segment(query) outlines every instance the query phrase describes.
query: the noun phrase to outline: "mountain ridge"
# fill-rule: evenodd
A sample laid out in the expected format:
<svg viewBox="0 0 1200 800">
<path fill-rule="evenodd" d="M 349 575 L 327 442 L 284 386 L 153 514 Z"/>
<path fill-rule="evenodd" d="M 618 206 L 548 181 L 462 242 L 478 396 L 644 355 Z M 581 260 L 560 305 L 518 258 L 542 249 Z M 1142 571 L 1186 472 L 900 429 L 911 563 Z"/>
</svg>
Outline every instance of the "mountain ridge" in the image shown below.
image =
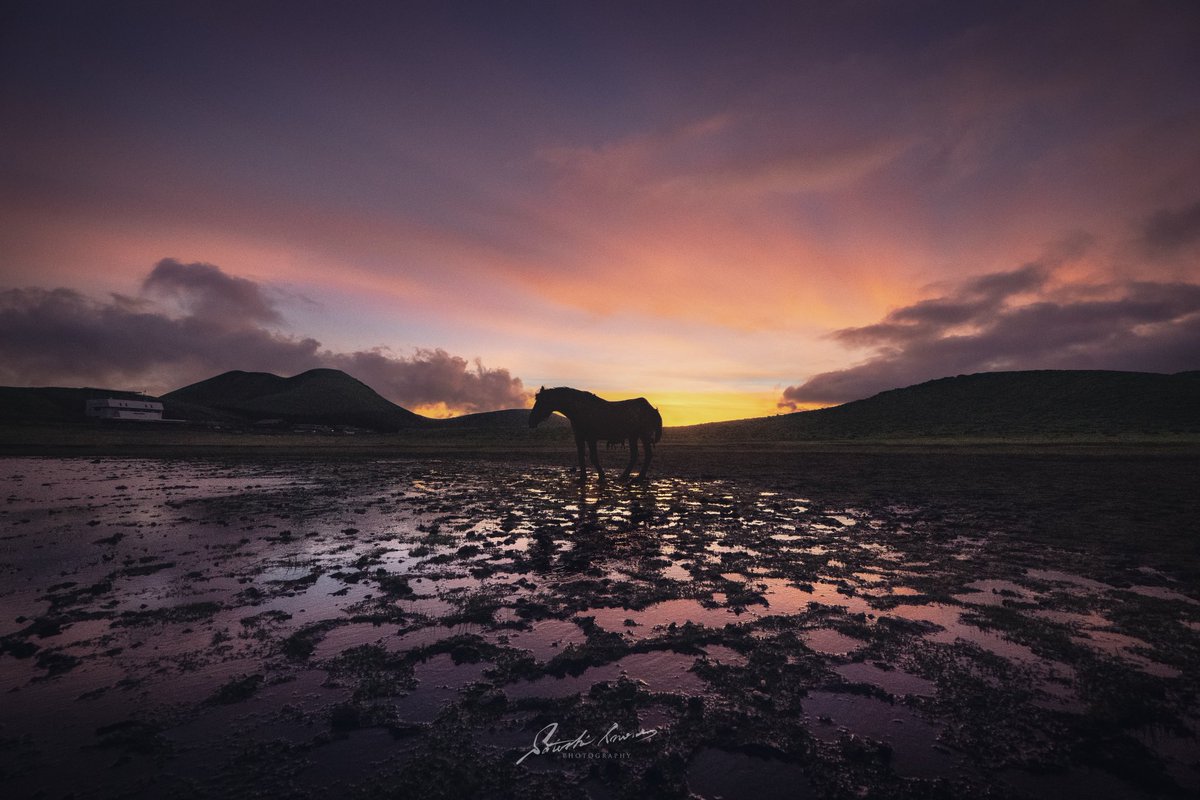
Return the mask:
<svg viewBox="0 0 1200 800">
<path fill-rule="evenodd" d="M 1200 370 L 1172 374 L 1110 371 L 1031 370 L 976 373 L 932 380 L 828 408 L 763 417 L 667 428 L 680 441 L 805 441 L 939 439 L 1010 439 L 1048 437 L 1104 437 L 1200 435 Z M 364 383 L 339 370 L 316 369 L 287 378 L 265 372 L 230 371 L 153 398 L 134 393 L 102 389 L 0 387 L 0 422 L 82 422 L 84 400 L 90 397 L 124 397 L 163 400 L 165 417 L 246 427 L 272 419 L 282 426 L 308 424 L 362 428 L 381 432 L 426 431 L 443 435 L 507 437 L 527 435 L 527 408 L 482 412 L 444 419 L 427 418 L 388 401 Z M 564 428 L 568 421 L 555 416 L 554 427 Z"/>
<path fill-rule="evenodd" d="M 274 418 L 295 424 L 345 425 L 389 432 L 425 426 L 429 420 L 384 398 L 364 383 L 339 370 L 317 368 L 286 378 L 269 373 L 233 370 L 167 393 L 163 399 L 190 403 L 194 405 L 263 419 Z"/>
<path fill-rule="evenodd" d="M 733 438 L 795 440 L 890 438 L 1003 438 L 1041 436 L 1200 433 L 1200 370 L 1172 374 L 1095 370 L 1028 370 L 987 372 L 945 377 L 881 392 L 873 396 L 826 408 L 758 418 L 684 426 L 675 429 L 704 438 Z"/>
</svg>

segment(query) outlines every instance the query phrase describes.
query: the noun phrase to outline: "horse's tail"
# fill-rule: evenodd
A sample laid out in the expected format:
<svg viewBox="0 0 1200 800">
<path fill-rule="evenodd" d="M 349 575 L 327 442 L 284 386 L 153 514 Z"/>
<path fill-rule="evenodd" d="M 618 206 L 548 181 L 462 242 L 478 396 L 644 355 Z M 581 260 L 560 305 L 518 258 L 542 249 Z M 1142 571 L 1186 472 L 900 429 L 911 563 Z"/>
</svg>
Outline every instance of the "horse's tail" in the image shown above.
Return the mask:
<svg viewBox="0 0 1200 800">
<path fill-rule="evenodd" d="M 657 443 L 661 440 L 663 424 L 662 423 L 662 418 L 658 409 L 652 407 L 653 431 L 654 429 L 653 442 Z"/>
</svg>

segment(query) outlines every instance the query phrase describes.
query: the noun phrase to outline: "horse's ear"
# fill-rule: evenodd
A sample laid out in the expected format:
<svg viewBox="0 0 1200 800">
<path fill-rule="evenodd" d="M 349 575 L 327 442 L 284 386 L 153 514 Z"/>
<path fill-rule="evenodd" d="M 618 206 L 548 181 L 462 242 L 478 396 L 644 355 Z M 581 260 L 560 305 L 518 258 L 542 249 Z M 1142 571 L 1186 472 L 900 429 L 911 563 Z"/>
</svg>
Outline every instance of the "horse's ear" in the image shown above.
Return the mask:
<svg viewBox="0 0 1200 800">
<path fill-rule="evenodd" d="M 537 394 L 539 394 L 540 395 L 545 389 L 544 385 L 540 387 Z"/>
</svg>

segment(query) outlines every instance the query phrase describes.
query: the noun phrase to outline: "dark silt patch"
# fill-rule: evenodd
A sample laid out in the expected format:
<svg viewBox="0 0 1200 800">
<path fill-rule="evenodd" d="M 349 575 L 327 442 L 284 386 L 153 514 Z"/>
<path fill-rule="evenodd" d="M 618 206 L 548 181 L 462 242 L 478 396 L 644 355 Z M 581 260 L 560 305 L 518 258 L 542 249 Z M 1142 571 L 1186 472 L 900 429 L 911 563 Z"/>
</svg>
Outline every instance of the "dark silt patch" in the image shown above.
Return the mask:
<svg viewBox="0 0 1200 800">
<path fill-rule="evenodd" d="M 0 505 L 0 778 L 13 796 L 228 797 L 260 792 L 293 797 L 550 797 L 1061 796 L 1071 782 L 1131 796 L 1180 796 L 1196 789 L 1200 727 L 1200 600 L 1185 568 L 1145 562 L 1112 545 L 1121 532 L 1092 527 L 1086 540 L 1046 532 L 1075 530 L 1077 505 L 1041 499 L 1005 456 L 986 462 L 1024 487 L 1012 502 L 986 504 L 974 492 L 922 502 L 905 487 L 935 484 L 924 456 L 894 456 L 892 471 L 853 456 L 822 456 L 823 469 L 845 470 L 842 489 L 799 454 L 669 454 L 648 483 L 580 487 L 564 469 L 524 458 L 503 461 L 454 458 L 243 461 L 8 459 L 2 463 L 5 503 Z M 1095 490 L 1113 525 L 1153 524 L 1169 502 L 1121 518 L 1111 499 L 1127 478 Z M 542 745 L 520 763 L 549 725 L 577 744 Z M 1052 476 L 1066 467 L 1028 458 L 1022 467 Z M 952 458 L 936 480 L 952 481 L 962 470 Z"/>
<path fill-rule="evenodd" d="M 702 748 L 693 758 L 688 768 L 687 779 L 688 786 L 694 794 L 707 800 L 719 800 L 725 798 L 751 797 L 763 800 L 802 800 L 820 797 L 802 767 L 779 759 L 712 748 Z"/>
</svg>

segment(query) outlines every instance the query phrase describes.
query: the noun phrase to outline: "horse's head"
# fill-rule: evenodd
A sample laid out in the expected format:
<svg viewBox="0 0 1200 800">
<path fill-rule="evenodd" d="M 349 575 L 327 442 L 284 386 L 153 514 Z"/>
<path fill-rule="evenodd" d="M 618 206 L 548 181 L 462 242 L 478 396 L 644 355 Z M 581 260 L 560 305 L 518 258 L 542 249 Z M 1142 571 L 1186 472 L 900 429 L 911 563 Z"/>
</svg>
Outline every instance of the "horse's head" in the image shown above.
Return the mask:
<svg viewBox="0 0 1200 800">
<path fill-rule="evenodd" d="M 535 397 L 535 403 L 531 411 L 529 419 L 529 427 L 534 428 L 549 417 L 554 411 L 543 386 L 539 390 Z"/>
</svg>

